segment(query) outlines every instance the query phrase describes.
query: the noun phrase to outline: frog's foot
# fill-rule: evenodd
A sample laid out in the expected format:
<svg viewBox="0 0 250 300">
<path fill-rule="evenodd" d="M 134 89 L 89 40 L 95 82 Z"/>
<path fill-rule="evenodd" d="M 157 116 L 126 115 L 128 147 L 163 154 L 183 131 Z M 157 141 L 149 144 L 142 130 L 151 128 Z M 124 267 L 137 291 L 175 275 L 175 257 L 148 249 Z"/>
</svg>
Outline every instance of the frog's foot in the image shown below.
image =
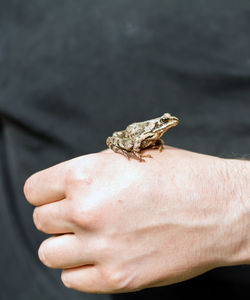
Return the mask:
<svg viewBox="0 0 250 300">
<path fill-rule="evenodd" d="M 144 162 L 146 161 L 142 158 L 146 157 L 151 158 L 153 157 L 149 154 L 145 155 L 141 153 L 135 152 L 134 150 L 133 154 L 134 156 L 132 157 L 142 162 Z"/>
<path fill-rule="evenodd" d="M 128 151 L 121 149 L 122 150 L 118 152 L 120 153 L 127 157 L 129 161 L 131 157 L 132 158 L 137 160 L 141 162 L 145 162 L 145 160 L 141 157 L 153 157 L 150 155 L 143 155 L 139 153 L 130 151 Z"/>
</svg>

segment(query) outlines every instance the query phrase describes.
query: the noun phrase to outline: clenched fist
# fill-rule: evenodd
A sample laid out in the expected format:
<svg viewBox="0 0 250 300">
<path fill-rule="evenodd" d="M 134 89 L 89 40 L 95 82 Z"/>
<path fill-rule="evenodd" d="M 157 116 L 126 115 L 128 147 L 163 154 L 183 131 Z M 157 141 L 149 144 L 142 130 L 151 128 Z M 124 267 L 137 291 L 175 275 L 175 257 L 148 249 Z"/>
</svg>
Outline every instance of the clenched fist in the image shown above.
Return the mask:
<svg viewBox="0 0 250 300">
<path fill-rule="evenodd" d="M 34 222 L 37 229 L 53 235 L 42 243 L 39 249 L 40 260 L 48 267 L 62 269 L 62 281 L 68 287 L 81 291 L 92 293 L 116 293 L 134 291 L 149 287 L 162 286 L 188 279 L 216 267 L 249 262 L 250 244 L 250 206 L 249 187 L 250 167 L 248 162 L 224 159 L 195 153 L 171 147 L 165 146 L 162 152 L 151 150 L 147 152 L 153 156 L 144 162 L 129 160 L 121 155 L 108 151 L 83 156 L 62 163 L 32 175 L 25 183 L 24 192 L 27 199 L 34 207 Z"/>
</svg>

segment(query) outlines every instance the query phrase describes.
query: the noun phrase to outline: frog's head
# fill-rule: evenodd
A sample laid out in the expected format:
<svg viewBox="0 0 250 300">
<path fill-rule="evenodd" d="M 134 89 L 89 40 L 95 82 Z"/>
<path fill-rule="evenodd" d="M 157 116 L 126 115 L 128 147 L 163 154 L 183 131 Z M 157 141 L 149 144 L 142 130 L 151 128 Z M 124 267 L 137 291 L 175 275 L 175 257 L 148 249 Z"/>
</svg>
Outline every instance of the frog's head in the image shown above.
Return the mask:
<svg viewBox="0 0 250 300">
<path fill-rule="evenodd" d="M 168 113 L 165 113 L 165 114 L 158 118 L 148 121 L 143 133 L 141 140 L 143 140 L 144 148 L 145 148 L 160 139 L 163 134 L 170 128 L 176 126 L 180 120 L 176 117 L 172 116 Z"/>
<path fill-rule="evenodd" d="M 164 113 L 161 117 L 156 119 L 154 126 L 154 127 L 152 130 L 152 132 L 161 132 L 162 134 L 168 130 L 168 129 L 177 125 L 178 125 L 179 121 L 178 117 L 172 116 L 168 113 Z"/>
</svg>

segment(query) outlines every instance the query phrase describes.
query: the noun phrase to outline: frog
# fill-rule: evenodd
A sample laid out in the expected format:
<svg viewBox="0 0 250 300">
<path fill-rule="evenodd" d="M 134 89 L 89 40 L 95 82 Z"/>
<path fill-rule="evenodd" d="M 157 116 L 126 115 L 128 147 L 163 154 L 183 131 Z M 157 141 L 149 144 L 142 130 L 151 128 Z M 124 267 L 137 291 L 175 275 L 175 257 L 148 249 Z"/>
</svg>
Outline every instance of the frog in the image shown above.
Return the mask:
<svg viewBox="0 0 250 300">
<path fill-rule="evenodd" d="M 177 117 L 173 116 L 169 113 L 165 113 L 161 116 L 147 121 L 133 123 L 127 126 L 125 130 L 116 131 L 110 136 L 106 139 L 106 143 L 108 147 L 116 153 L 120 153 L 129 159 L 132 158 L 137 160 L 141 162 L 145 162 L 144 157 L 152 158 L 152 156 L 148 154 L 147 155 L 143 154 L 144 150 L 149 149 L 159 149 L 159 152 L 163 150 L 164 141 L 161 138 L 164 133 L 171 128 L 179 124 L 179 120 Z"/>
</svg>

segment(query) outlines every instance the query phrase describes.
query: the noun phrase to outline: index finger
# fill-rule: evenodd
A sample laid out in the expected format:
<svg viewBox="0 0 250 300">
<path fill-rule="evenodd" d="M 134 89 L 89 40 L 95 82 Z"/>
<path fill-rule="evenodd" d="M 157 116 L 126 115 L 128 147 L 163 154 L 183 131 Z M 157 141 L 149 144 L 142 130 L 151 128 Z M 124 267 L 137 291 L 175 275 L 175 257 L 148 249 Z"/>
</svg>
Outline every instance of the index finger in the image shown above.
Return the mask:
<svg viewBox="0 0 250 300">
<path fill-rule="evenodd" d="M 52 167 L 45 169 L 34 174 L 27 179 L 24 185 L 24 194 L 28 202 L 35 206 L 38 206 L 52 202 L 64 199 L 65 197 L 65 165 L 63 162 Z"/>
</svg>

